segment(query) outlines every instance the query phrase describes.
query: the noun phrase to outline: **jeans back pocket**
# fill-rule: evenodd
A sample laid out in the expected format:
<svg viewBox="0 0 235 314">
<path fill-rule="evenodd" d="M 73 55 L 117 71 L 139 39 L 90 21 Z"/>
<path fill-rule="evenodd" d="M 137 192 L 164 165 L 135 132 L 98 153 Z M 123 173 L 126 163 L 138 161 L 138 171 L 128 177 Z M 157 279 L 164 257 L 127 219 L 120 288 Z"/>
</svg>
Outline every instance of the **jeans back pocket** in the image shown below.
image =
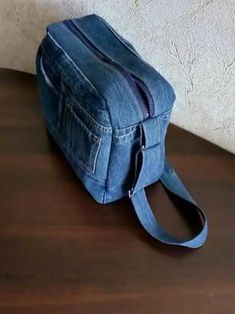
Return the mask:
<svg viewBox="0 0 235 314">
<path fill-rule="evenodd" d="M 75 111 L 70 101 L 70 97 L 64 89 L 62 84 L 62 93 L 60 99 L 60 113 L 58 119 L 57 129 L 60 137 L 62 141 L 64 147 L 69 155 L 82 169 L 90 172 L 95 174 L 97 157 L 100 149 L 102 138 L 98 136 L 91 131 L 89 127 L 85 124 L 81 117 Z"/>
</svg>

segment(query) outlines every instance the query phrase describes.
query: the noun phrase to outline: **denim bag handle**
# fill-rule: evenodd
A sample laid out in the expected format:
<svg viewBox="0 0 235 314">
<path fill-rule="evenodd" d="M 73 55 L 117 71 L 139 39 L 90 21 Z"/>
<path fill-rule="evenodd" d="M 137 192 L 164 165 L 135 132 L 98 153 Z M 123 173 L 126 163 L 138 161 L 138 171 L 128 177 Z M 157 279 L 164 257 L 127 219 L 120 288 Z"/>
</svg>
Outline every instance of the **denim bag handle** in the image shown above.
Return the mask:
<svg viewBox="0 0 235 314">
<path fill-rule="evenodd" d="M 134 207 L 136 213 L 140 222 L 146 231 L 154 238 L 166 244 L 181 246 L 191 248 L 198 248 L 202 246 L 207 238 L 208 228 L 206 216 L 203 212 L 197 205 L 183 185 L 169 161 L 165 159 L 165 164 L 164 171 L 160 179 L 160 181 L 170 194 L 180 197 L 180 203 L 188 209 L 196 211 L 202 223 L 202 227 L 199 233 L 191 239 L 181 240 L 178 239 L 164 231 L 164 230 L 158 222 L 154 215 L 148 202 L 144 188 L 137 191 L 133 191 L 130 198 Z"/>
<path fill-rule="evenodd" d="M 166 244 L 186 247 L 191 248 L 198 248 L 203 245 L 207 237 L 208 230 L 207 219 L 203 211 L 198 206 L 184 186 L 179 178 L 170 162 L 165 157 L 163 172 L 160 178 L 161 183 L 172 198 L 177 200 L 179 205 L 190 214 L 192 213 L 192 217 L 197 216 L 201 223 L 201 230 L 193 238 L 181 240 L 167 233 L 158 222 L 152 211 L 147 199 L 142 180 L 145 176 L 144 169 L 144 165 L 147 160 L 146 155 L 148 152 L 148 146 L 145 153 L 145 146 L 142 146 L 140 150 L 142 163 L 138 176 L 133 188 L 129 192 L 129 196 L 134 207 L 136 213 L 140 222 L 146 231 L 154 238 Z M 143 133 L 141 137 L 143 138 L 146 144 L 150 146 L 155 144 L 153 139 L 155 139 L 157 144 L 156 135 L 152 136 L 153 132 L 152 133 L 153 128 L 149 128 L 149 125 L 142 125 Z"/>
</svg>

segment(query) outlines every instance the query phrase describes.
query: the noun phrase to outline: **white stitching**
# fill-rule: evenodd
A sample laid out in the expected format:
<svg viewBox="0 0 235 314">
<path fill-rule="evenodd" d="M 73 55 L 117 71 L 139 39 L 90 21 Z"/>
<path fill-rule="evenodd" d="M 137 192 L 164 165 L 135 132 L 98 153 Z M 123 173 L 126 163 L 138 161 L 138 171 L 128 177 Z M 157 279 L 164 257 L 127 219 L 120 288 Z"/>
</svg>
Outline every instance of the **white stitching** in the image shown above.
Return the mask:
<svg viewBox="0 0 235 314">
<path fill-rule="evenodd" d="M 93 163 L 93 167 L 92 171 L 94 174 L 96 170 L 97 160 L 98 154 L 100 150 L 102 139 L 103 138 L 99 138 L 98 148 L 97 146 L 96 151 Z"/>
</svg>

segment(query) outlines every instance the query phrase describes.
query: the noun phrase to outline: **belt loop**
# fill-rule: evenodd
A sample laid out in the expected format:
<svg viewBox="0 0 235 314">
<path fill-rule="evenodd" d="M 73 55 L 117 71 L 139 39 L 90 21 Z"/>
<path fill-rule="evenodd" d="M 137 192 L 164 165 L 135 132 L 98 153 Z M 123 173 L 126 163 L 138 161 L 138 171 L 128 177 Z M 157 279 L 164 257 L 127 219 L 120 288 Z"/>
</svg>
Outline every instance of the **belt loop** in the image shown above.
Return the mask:
<svg viewBox="0 0 235 314">
<path fill-rule="evenodd" d="M 150 118 L 145 120 L 141 123 L 142 131 L 144 139 L 144 144 L 146 148 L 146 149 L 159 143 L 161 139 L 160 128 L 159 118 L 157 117 L 153 117 L 155 118 Z"/>
<path fill-rule="evenodd" d="M 135 157 L 134 177 L 133 184 L 131 188 L 128 192 L 128 195 L 130 199 L 135 192 L 135 187 L 138 186 L 139 176 L 141 172 L 142 166 L 143 168 L 144 156 L 145 144 L 146 140 L 145 135 L 145 131 L 142 124 L 143 123 L 139 124 L 140 134 L 140 147 L 138 151 L 136 152 Z M 139 163 L 141 157 L 141 166 L 139 166 Z M 139 168 L 139 172 L 138 170 Z"/>
</svg>

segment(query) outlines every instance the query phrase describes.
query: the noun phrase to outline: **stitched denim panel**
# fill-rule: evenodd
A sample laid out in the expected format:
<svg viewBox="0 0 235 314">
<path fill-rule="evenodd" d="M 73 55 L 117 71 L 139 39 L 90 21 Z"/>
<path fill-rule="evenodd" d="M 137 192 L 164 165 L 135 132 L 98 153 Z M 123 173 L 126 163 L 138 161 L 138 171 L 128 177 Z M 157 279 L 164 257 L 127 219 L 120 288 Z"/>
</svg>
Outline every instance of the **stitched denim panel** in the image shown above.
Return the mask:
<svg viewBox="0 0 235 314">
<path fill-rule="evenodd" d="M 101 143 L 101 138 L 92 133 L 88 128 L 82 121 L 75 113 L 69 103 L 64 102 L 61 118 L 60 116 L 60 123 L 58 129 L 60 136 L 66 147 L 68 152 L 72 157 L 81 167 L 94 173 L 95 171 L 97 157 Z"/>
<path fill-rule="evenodd" d="M 112 133 L 112 128 L 102 124 L 93 118 L 83 105 L 76 99 L 76 95 L 71 91 L 71 87 L 68 88 L 68 82 L 61 73 L 58 73 L 53 65 L 49 64 L 46 56 L 39 53 L 37 57 L 37 63 L 38 83 L 40 91 L 40 98 L 43 110 L 44 116 L 52 129 L 58 134 L 58 138 L 66 152 L 77 165 L 79 167 L 88 174 L 98 180 L 105 181 L 106 177 Z M 103 110 L 100 110 L 100 116 L 102 122 L 102 117 Z"/>
<path fill-rule="evenodd" d="M 56 46 L 57 44 L 47 35 L 42 42 L 41 46 L 42 54 L 47 57 L 50 63 L 51 68 L 58 72 L 63 76 L 63 80 L 69 88 L 73 94 L 74 98 L 82 103 L 83 108 L 95 119 L 102 124 L 107 126 L 111 126 L 110 123 L 109 115 L 107 111 L 108 108 L 105 100 L 100 94 L 92 83 L 79 68 L 75 65 L 70 57 L 66 53 L 61 46 Z"/>
<path fill-rule="evenodd" d="M 93 173 L 98 180 L 105 180 L 107 171 L 109 154 L 111 139 L 111 129 L 101 125 L 96 122 L 83 110 L 81 110 L 80 106 L 76 100 L 72 96 L 62 85 L 62 89 L 60 105 L 63 109 L 61 110 L 60 123 L 58 123 L 58 131 L 67 147 L 68 151 L 81 167 Z"/>
</svg>

